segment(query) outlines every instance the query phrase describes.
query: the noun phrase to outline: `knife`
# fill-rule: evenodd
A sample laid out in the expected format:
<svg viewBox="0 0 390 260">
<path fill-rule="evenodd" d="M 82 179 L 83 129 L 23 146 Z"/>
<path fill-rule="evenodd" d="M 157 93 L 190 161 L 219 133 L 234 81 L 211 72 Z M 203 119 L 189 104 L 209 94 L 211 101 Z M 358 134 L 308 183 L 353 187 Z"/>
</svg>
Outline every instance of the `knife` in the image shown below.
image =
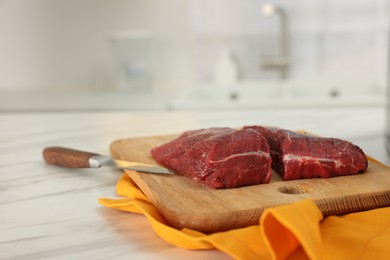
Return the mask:
<svg viewBox="0 0 390 260">
<path fill-rule="evenodd" d="M 173 172 L 166 168 L 161 167 L 142 163 L 129 161 L 121 160 L 114 159 L 109 156 L 88 152 L 73 149 L 62 147 L 48 147 L 43 150 L 43 157 L 45 161 L 49 164 L 60 166 L 68 168 L 99 168 L 103 166 L 113 166 L 119 169 L 126 169 L 144 173 L 167 174 L 173 174 Z"/>
</svg>

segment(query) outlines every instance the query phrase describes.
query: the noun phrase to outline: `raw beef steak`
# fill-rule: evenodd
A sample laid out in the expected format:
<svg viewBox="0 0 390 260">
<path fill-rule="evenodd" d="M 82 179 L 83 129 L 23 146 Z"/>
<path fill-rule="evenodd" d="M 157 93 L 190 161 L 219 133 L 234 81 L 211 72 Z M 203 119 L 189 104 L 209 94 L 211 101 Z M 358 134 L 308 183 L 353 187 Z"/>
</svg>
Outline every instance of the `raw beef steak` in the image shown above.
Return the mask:
<svg viewBox="0 0 390 260">
<path fill-rule="evenodd" d="M 249 185 L 268 183 L 271 178 L 271 158 L 269 154 L 269 147 L 265 138 L 258 132 L 252 129 L 235 130 L 230 128 L 210 128 L 185 132 L 176 139 L 170 142 L 152 149 L 151 153 L 154 159 L 162 165 L 172 169 L 177 173 L 189 177 L 198 182 L 200 182 L 214 188 L 231 188 Z"/>
<path fill-rule="evenodd" d="M 254 129 L 263 134 L 266 138 L 270 147 L 270 152 L 272 159 L 272 168 L 285 180 L 322 177 L 325 178 L 337 176 L 357 174 L 366 170 L 368 166 L 367 158 L 362 150 L 358 147 L 350 142 L 334 138 L 325 138 L 310 136 L 312 135 L 302 134 L 287 130 L 275 128 L 266 128 L 259 126 L 248 126 L 243 129 Z"/>
</svg>

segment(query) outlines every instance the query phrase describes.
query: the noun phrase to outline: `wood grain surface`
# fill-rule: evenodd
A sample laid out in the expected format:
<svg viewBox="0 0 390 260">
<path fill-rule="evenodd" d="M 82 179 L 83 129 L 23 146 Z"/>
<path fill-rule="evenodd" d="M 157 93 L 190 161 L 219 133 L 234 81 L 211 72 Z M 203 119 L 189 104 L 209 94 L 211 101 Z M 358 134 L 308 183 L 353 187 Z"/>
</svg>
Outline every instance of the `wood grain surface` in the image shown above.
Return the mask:
<svg viewBox="0 0 390 260">
<path fill-rule="evenodd" d="M 204 232 L 215 232 L 257 224 L 264 209 L 290 203 L 309 198 L 314 200 L 322 212 L 324 216 L 367 210 L 382 207 L 390 206 L 390 169 L 375 160 L 369 160 L 368 170 L 362 174 L 324 179 L 312 179 L 284 181 L 273 171 L 271 183 L 231 189 L 213 189 L 201 184 L 197 183 L 186 177 L 177 175 L 166 176 L 140 173 L 126 170 L 128 174 L 152 202 L 168 222 L 175 228 L 189 228 Z M 117 140 L 111 144 L 110 148 L 113 158 L 136 161 L 158 165 L 150 155 L 151 148 L 169 141 L 178 135 L 165 135 Z"/>
</svg>

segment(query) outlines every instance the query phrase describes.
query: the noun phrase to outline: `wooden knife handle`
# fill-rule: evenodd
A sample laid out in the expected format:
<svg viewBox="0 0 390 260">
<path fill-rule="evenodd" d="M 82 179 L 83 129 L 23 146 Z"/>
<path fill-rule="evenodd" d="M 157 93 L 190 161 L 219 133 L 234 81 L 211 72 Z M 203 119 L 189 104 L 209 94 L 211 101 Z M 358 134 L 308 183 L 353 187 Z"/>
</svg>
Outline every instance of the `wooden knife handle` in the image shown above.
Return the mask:
<svg viewBox="0 0 390 260">
<path fill-rule="evenodd" d="M 99 155 L 94 153 L 77 150 L 61 147 L 48 147 L 43 150 L 43 158 L 47 163 L 68 168 L 90 168 L 89 159 L 93 156 Z"/>
</svg>

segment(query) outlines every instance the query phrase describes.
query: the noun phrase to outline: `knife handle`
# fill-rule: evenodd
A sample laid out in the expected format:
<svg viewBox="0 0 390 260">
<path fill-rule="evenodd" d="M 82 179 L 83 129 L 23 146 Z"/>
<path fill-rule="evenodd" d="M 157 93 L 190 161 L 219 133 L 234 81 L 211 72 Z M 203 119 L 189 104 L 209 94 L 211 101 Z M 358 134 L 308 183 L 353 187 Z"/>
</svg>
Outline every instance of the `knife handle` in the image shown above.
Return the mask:
<svg viewBox="0 0 390 260">
<path fill-rule="evenodd" d="M 99 154 L 88 152 L 62 147 L 48 147 L 43 150 L 43 157 L 45 161 L 49 164 L 60 166 L 68 168 L 91 168 L 89 161 L 90 158 Z"/>
</svg>

